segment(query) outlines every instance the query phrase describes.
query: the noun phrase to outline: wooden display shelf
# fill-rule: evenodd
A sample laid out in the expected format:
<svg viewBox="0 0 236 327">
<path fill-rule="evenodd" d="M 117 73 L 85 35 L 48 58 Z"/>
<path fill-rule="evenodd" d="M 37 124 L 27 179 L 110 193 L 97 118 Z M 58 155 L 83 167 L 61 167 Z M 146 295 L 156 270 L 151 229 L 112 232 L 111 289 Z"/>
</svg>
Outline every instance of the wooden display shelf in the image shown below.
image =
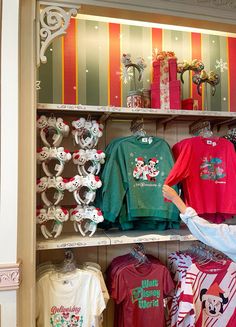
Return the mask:
<svg viewBox="0 0 236 327">
<path fill-rule="evenodd" d="M 212 127 L 216 127 L 219 129 L 220 126 L 226 124 L 230 125 L 232 124 L 236 124 L 236 112 L 216 111 L 208 111 L 186 110 L 176 110 L 172 109 L 166 110 L 161 109 L 143 108 L 128 108 L 124 107 L 102 106 L 76 105 L 62 104 L 58 104 L 38 103 L 37 107 L 39 112 L 46 113 L 48 112 L 53 113 L 66 113 L 70 115 L 74 115 L 79 113 L 84 114 L 90 114 L 95 117 L 99 117 L 100 121 L 104 121 L 110 118 L 129 119 L 133 119 L 139 117 L 147 119 L 157 119 L 161 123 L 165 125 L 171 122 L 182 121 L 187 122 L 206 121 L 210 121 Z"/>
<path fill-rule="evenodd" d="M 99 230 L 91 237 L 83 237 L 79 234 L 65 234 L 60 237 L 53 239 L 48 240 L 40 236 L 37 242 L 37 250 L 59 249 L 81 247 L 102 246 L 106 246 L 123 244 L 142 243 L 153 242 L 176 241 L 193 241 L 197 239 L 186 229 L 181 229 L 179 230 L 153 231 L 139 231 L 135 230 L 131 231 L 123 231 L 113 230 L 107 231 Z"/>
<path fill-rule="evenodd" d="M 173 230 L 157 231 L 141 231 L 135 230 L 123 232 L 124 231 L 119 231 L 115 230 L 107 231 L 106 234 L 109 238 L 112 245 L 136 243 L 158 242 L 171 241 L 193 241 L 197 239 L 190 233 L 188 229 L 183 229 L 177 230 L 171 229 Z"/>
<path fill-rule="evenodd" d="M 97 230 L 95 234 L 91 237 L 87 236 L 83 237 L 81 234 L 77 233 L 66 233 L 55 239 L 46 239 L 42 236 L 39 237 L 37 241 L 36 249 L 39 250 L 60 249 L 69 248 L 84 247 L 99 246 L 106 245 L 110 245 L 110 241 L 108 237 L 104 232 L 103 230 Z"/>
</svg>

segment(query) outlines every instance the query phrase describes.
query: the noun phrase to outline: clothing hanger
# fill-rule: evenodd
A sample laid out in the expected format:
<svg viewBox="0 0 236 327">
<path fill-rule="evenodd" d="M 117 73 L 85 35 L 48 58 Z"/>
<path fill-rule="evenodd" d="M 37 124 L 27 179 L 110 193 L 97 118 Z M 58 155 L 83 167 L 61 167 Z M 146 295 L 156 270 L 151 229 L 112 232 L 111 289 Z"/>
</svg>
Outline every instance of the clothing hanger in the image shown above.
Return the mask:
<svg viewBox="0 0 236 327">
<path fill-rule="evenodd" d="M 136 260 L 137 258 L 137 264 L 135 264 L 135 267 L 137 267 L 143 264 L 149 264 L 151 263 L 149 259 L 148 258 L 145 253 L 144 246 L 142 243 L 137 243 L 132 249 L 130 253 Z"/>
<path fill-rule="evenodd" d="M 189 133 L 194 136 L 201 136 L 205 138 L 208 138 L 213 137 L 213 133 L 211 129 L 211 125 L 209 121 L 199 121 L 192 123 L 189 127 Z"/>
<path fill-rule="evenodd" d="M 212 261 L 215 262 L 219 263 L 223 265 L 225 264 L 228 258 L 223 254 L 222 254 L 218 251 L 208 246 L 207 246 L 199 241 L 199 242 L 191 246 L 187 251 L 189 254 L 193 255 L 194 259 L 196 259 L 200 265 L 202 265 Z"/>
<path fill-rule="evenodd" d="M 147 133 L 146 132 L 144 128 L 144 121 L 142 117 L 141 120 L 136 119 L 131 121 L 130 130 L 133 134 L 133 135 L 138 137 L 142 137 L 146 136 Z"/>
<path fill-rule="evenodd" d="M 57 272 L 64 273 L 66 273 L 74 271 L 77 269 L 77 265 L 75 260 L 73 251 L 70 249 L 65 249 L 65 256 L 64 260 L 61 265 L 60 264 L 57 268 Z"/>
</svg>

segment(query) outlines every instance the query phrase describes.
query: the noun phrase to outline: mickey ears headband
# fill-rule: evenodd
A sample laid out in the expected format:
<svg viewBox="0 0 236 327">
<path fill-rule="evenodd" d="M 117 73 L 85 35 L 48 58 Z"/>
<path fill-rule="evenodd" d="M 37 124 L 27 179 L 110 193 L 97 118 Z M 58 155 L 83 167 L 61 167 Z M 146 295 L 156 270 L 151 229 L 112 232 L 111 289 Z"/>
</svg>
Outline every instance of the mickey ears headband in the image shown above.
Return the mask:
<svg viewBox="0 0 236 327">
<path fill-rule="evenodd" d="M 57 147 L 61 144 L 63 137 L 67 137 L 69 134 L 69 128 L 68 123 L 64 122 L 62 118 L 51 117 L 47 117 L 43 115 L 41 115 L 37 120 L 37 127 L 39 130 L 41 139 L 44 144 L 45 145 L 49 147 L 52 146 Z M 52 140 L 53 138 L 53 142 L 54 143 L 50 144 L 47 138 L 48 137 L 50 132 L 53 133 Z"/>
<path fill-rule="evenodd" d="M 49 161 L 55 159 L 59 161 L 59 164 L 56 164 L 54 169 L 57 171 L 56 176 L 60 176 L 63 172 L 65 163 L 69 161 L 72 157 L 69 151 L 64 149 L 63 147 L 55 148 L 42 147 L 37 150 L 37 160 L 39 164 L 42 163 L 42 167 L 44 172 L 48 177 L 52 177 L 54 174 L 49 171 L 48 164 Z"/>
<path fill-rule="evenodd" d="M 105 153 L 101 150 L 94 149 L 88 150 L 81 149 L 79 150 L 74 152 L 72 156 L 73 160 L 73 163 L 78 166 L 77 167 L 79 174 L 85 176 L 91 174 L 97 175 L 100 171 L 101 167 L 102 166 L 100 165 L 105 163 Z"/>
<path fill-rule="evenodd" d="M 66 185 L 66 187 L 69 192 L 73 192 L 74 198 L 75 200 L 79 205 L 84 204 L 89 204 L 89 203 L 94 201 L 96 193 L 96 190 L 102 186 L 102 183 L 99 177 L 92 174 L 90 174 L 85 177 L 77 175 L 70 179 Z"/>
<path fill-rule="evenodd" d="M 100 137 L 102 137 L 103 133 L 102 134 L 103 129 L 103 125 L 99 123 L 95 120 L 90 121 L 86 121 L 85 118 L 81 118 L 77 120 L 72 122 L 73 129 L 72 134 L 75 140 L 75 143 L 79 145 L 83 149 L 89 148 L 90 149 L 96 146 Z"/>
<path fill-rule="evenodd" d="M 36 221 L 40 226 L 41 231 L 43 235 L 46 239 L 51 238 L 53 237 L 53 233 L 55 233 L 54 238 L 56 238 L 61 234 L 63 226 L 63 223 L 69 219 L 69 211 L 66 209 L 59 206 L 53 207 L 55 206 L 48 208 L 37 208 L 36 213 Z M 55 222 L 54 223 L 52 230 L 53 231 L 49 231 L 46 225 L 46 223 L 51 220 Z"/>
<path fill-rule="evenodd" d="M 39 179 L 37 179 L 37 184 L 36 189 L 37 193 L 41 193 L 41 198 L 44 204 L 48 207 L 52 205 L 56 205 L 63 199 L 64 195 L 64 190 L 66 189 L 66 185 L 68 181 L 60 176 L 58 177 L 42 177 Z M 46 192 L 48 188 L 52 188 L 56 189 L 54 196 L 56 200 L 53 204 L 48 198 Z"/>
<path fill-rule="evenodd" d="M 92 206 L 80 207 L 82 206 L 78 206 L 75 208 L 70 210 L 70 218 L 72 222 L 73 220 L 75 232 L 76 231 L 77 233 L 79 231 L 84 237 L 88 231 L 92 231 L 89 235 L 90 238 L 95 232 L 97 228 L 97 224 L 103 221 L 104 219 L 101 210 Z M 87 228 L 85 223 L 85 229 L 83 229 L 82 225 L 85 220 L 89 220 L 92 228 Z"/>
</svg>

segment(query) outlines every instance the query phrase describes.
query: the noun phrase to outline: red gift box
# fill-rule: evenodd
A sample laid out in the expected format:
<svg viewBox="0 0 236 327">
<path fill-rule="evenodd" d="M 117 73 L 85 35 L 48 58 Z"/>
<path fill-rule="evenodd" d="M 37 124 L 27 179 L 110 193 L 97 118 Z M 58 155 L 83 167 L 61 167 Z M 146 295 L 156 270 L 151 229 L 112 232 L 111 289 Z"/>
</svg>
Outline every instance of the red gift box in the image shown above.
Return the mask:
<svg viewBox="0 0 236 327">
<path fill-rule="evenodd" d="M 176 58 L 172 58 L 168 60 L 169 66 L 169 79 L 170 83 L 172 81 L 176 81 L 177 79 L 177 60 Z"/>
<path fill-rule="evenodd" d="M 157 83 L 160 84 L 160 60 L 157 60 L 153 62 L 153 83 Z"/>
<path fill-rule="evenodd" d="M 174 81 L 169 82 L 169 95 L 170 103 L 169 108 L 172 109 L 181 109 L 181 82 L 178 80 Z M 161 108 L 160 91 L 160 84 L 156 83 L 153 83 L 151 86 L 151 108 L 156 108 L 160 109 Z"/>
<path fill-rule="evenodd" d="M 186 98 L 188 99 L 183 99 L 182 102 L 182 106 L 181 106 L 183 110 L 198 110 L 198 100 L 196 100 L 192 98 Z"/>
<path fill-rule="evenodd" d="M 151 89 L 151 108 L 156 108 L 160 109 L 160 83 L 155 83 L 157 82 L 153 83 L 152 82 Z"/>
<path fill-rule="evenodd" d="M 169 81 L 176 81 L 177 79 L 177 59 L 175 58 L 171 58 L 165 61 L 168 63 L 169 75 Z M 156 83 L 160 83 L 161 69 L 161 60 L 155 60 L 153 63 L 153 82 Z"/>
<path fill-rule="evenodd" d="M 170 81 L 169 85 L 170 101 L 170 109 L 181 109 L 181 84 L 180 80 L 175 80 L 177 81 Z"/>
</svg>

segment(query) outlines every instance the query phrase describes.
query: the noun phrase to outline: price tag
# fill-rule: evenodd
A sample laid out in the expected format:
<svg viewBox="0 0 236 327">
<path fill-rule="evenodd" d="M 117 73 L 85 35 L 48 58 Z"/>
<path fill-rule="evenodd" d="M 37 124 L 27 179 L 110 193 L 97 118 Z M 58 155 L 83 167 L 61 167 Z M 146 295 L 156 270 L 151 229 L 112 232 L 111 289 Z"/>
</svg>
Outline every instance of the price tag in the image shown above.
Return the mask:
<svg viewBox="0 0 236 327">
<path fill-rule="evenodd" d="M 58 164 L 55 165 L 55 170 L 58 171 L 60 170 L 60 165 Z"/>
<path fill-rule="evenodd" d="M 92 173 L 94 170 L 92 165 L 88 167 L 90 168 L 87 169 L 88 172 Z"/>
<path fill-rule="evenodd" d="M 55 141 L 57 137 L 57 134 L 54 134 L 52 137 L 53 141 Z"/>
<path fill-rule="evenodd" d="M 142 139 L 143 144 L 144 143 L 148 143 L 148 139 L 149 138 L 145 137 L 143 138 Z"/>
</svg>

